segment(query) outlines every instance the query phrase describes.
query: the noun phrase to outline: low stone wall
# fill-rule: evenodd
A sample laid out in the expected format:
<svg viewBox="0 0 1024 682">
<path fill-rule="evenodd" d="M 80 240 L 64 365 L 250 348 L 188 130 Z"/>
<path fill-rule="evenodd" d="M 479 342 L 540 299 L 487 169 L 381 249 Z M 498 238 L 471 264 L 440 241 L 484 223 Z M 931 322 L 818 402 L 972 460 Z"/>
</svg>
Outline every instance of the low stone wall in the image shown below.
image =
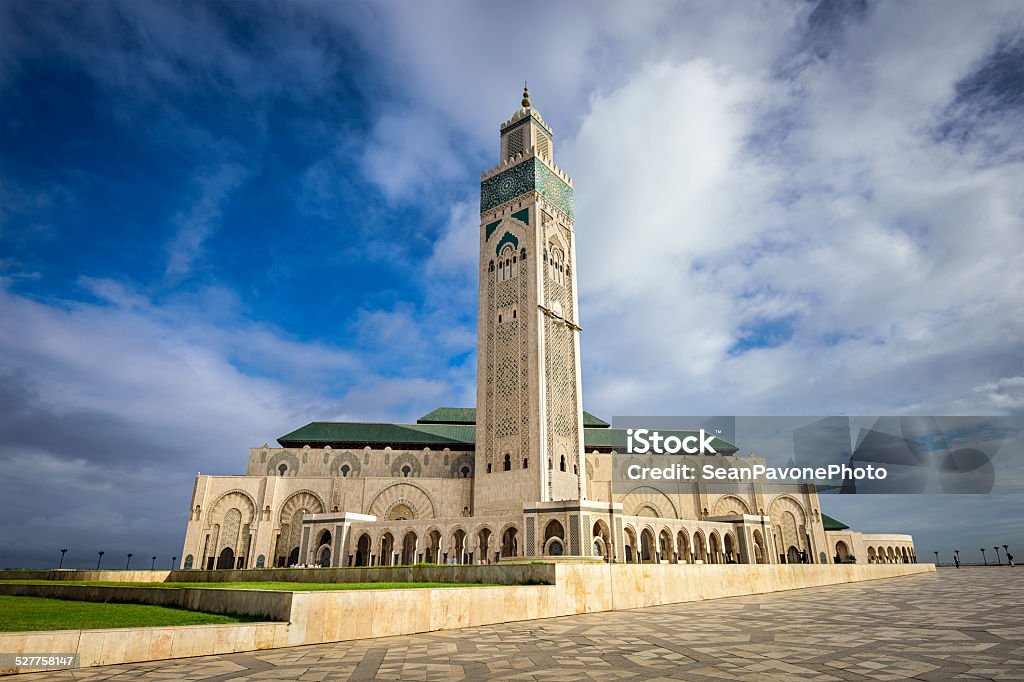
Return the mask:
<svg viewBox="0 0 1024 682">
<path fill-rule="evenodd" d="M 306 569 L 250 569 L 228 570 L 178 570 L 170 572 L 167 582 L 258 582 L 269 581 L 327 583 L 417 582 L 498 584 L 503 585 L 554 584 L 555 578 L 554 566 L 549 563 L 501 563 L 488 565 L 427 565 L 380 567 L 357 567 Z"/>
<path fill-rule="evenodd" d="M 41 584 L 0 584 L 0 594 L 12 596 L 29 596 L 79 601 L 145 604 L 218 614 L 248 616 L 277 621 L 287 622 L 291 615 L 293 592 L 286 591 L 185 588 L 98 586 L 67 585 L 56 582 Z"/>
<path fill-rule="evenodd" d="M 550 565 L 555 585 L 327 591 L 291 593 L 290 624 L 260 624 L 45 633 L 0 633 L 0 652 L 81 652 L 83 666 L 302 645 L 409 634 L 602 611 L 619 610 L 921 574 L 935 572 L 932 564 L 831 565 L 646 565 L 563 563 Z M 184 644 L 177 650 L 165 642 L 165 635 L 174 641 L 178 634 L 164 630 L 200 632 L 180 636 L 192 641 L 191 653 L 175 653 L 189 648 Z M 195 591 L 207 594 L 243 593 L 250 596 L 253 591 L 200 589 Z M 105 588 L 169 593 L 177 590 L 162 588 Z M 137 658 L 145 651 L 160 653 L 149 658 Z"/>
<path fill-rule="evenodd" d="M 79 653 L 82 667 L 232 653 L 288 646 L 288 625 L 284 623 L 253 623 L 247 624 L 204 625 L 123 629 L 65 630 L 61 631 L 18 633 L 0 632 L 0 651 L 17 654 L 66 653 Z M 17 669 L 0 670 L 0 674 L 16 673 Z"/>
<path fill-rule="evenodd" d="M 0 570 L 0 580 L 34 580 L 57 581 L 125 582 L 165 582 L 172 571 L 166 570 L 149 571 L 145 570 L 133 570 L 129 571 L 119 570 L 52 570 Z"/>
</svg>

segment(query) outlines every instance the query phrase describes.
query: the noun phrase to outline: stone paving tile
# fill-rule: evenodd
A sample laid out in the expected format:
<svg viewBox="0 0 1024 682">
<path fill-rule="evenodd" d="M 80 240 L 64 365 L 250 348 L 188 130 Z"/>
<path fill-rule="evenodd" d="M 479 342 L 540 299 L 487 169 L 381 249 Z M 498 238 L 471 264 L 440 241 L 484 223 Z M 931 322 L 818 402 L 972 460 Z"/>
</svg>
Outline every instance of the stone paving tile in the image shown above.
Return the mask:
<svg viewBox="0 0 1024 682">
<path fill-rule="evenodd" d="M 241 682 L 264 680 L 327 682 L 335 680 L 542 680 L 546 682 L 608 680 L 689 680 L 706 682 L 780 680 L 944 680 L 951 679 L 1024 680 L 1024 568 L 965 569 L 861 583 L 609 613 L 600 613 L 407 636 L 236 654 L 84 669 L 72 672 L 23 674 L 9 680 L 20 682 L 51 680 L 106 682 L 111 680 Z"/>
</svg>

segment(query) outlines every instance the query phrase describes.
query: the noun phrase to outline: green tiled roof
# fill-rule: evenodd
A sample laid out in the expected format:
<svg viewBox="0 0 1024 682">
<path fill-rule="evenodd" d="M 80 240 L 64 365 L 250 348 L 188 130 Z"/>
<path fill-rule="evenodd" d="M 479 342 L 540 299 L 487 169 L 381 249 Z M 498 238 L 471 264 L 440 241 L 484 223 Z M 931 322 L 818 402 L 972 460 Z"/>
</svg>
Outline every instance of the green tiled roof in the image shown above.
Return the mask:
<svg viewBox="0 0 1024 682">
<path fill-rule="evenodd" d="M 821 515 L 824 530 L 835 531 L 848 529 L 849 527 L 840 521 L 823 513 Z"/>
<path fill-rule="evenodd" d="M 458 424 L 475 425 L 476 421 L 476 408 L 439 407 L 417 419 L 417 424 Z"/>
<path fill-rule="evenodd" d="M 342 444 L 352 447 L 358 446 L 391 445 L 395 447 L 402 445 L 421 447 L 430 446 L 449 447 L 453 449 L 472 449 L 475 443 L 475 427 L 471 425 L 435 424 L 352 423 L 346 422 L 313 422 L 277 439 L 283 447 L 300 447 L 306 444 Z"/>
<path fill-rule="evenodd" d="M 282 447 L 322 446 L 328 444 L 337 447 L 391 446 L 397 448 L 417 449 L 423 447 L 449 448 L 455 450 L 467 450 L 475 448 L 475 425 L 463 423 L 428 423 L 406 424 L 334 422 L 313 422 L 277 439 Z M 604 427 L 584 427 L 584 449 L 589 450 L 615 450 L 624 453 L 627 443 L 626 430 Z M 736 447 L 716 437 L 712 442 L 718 453 L 731 454 L 736 453 Z M 463 419 L 470 408 L 440 408 L 451 411 L 446 416 L 454 421 L 461 413 Z M 697 431 L 659 431 L 664 436 L 674 435 L 681 438 L 692 435 L 697 435 Z M 419 421 L 429 417 L 440 411 L 436 410 Z"/>
<path fill-rule="evenodd" d="M 417 419 L 417 424 L 453 424 L 474 425 L 476 421 L 476 408 L 440 407 Z M 583 425 L 587 428 L 609 428 L 609 424 L 603 420 L 585 411 L 583 411 Z"/>
</svg>

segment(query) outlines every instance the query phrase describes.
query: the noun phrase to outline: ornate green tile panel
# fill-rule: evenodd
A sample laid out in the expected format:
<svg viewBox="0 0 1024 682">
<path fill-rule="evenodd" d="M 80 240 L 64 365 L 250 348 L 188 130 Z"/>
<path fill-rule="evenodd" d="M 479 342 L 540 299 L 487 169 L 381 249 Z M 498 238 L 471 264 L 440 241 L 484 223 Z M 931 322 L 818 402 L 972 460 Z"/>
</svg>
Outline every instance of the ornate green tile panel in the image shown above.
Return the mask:
<svg viewBox="0 0 1024 682">
<path fill-rule="evenodd" d="M 481 182 L 481 213 L 533 190 L 537 191 L 572 219 L 574 214 L 573 190 L 544 164 L 533 157 Z"/>
<path fill-rule="evenodd" d="M 519 220 L 524 223 L 528 225 L 529 223 L 529 209 L 527 208 L 512 214 L 512 218 Z"/>
<path fill-rule="evenodd" d="M 507 243 L 513 244 L 514 249 L 518 247 L 519 243 L 518 239 L 514 235 L 509 232 L 506 232 L 496 246 L 496 254 L 500 254 L 503 246 Z"/>
<path fill-rule="evenodd" d="M 485 230 L 485 241 L 489 240 L 492 235 L 498 226 L 501 222 L 500 218 L 499 220 L 493 222 L 486 225 Z"/>
</svg>

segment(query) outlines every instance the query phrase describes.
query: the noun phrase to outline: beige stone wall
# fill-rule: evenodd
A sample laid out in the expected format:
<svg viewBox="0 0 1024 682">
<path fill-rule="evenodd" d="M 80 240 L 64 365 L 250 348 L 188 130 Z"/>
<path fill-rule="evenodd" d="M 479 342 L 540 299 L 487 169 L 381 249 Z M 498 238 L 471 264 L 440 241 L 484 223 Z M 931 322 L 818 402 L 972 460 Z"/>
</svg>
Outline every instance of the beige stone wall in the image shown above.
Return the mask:
<svg viewBox="0 0 1024 682">
<path fill-rule="evenodd" d="M 594 612 L 627 609 L 930 573 L 936 569 L 932 564 L 828 565 L 732 565 L 714 566 L 590 564 L 554 564 L 556 585 L 392 590 L 369 590 L 293 593 L 289 622 L 122 630 L 92 630 L 37 633 L 0 633 L 0 650 L 15 653 L 54 651 L 81 653 L 81 665 L 88 666 L 234 652 L 417 633 Z M 201 590 L 213 598 L 227 591 Z"/>
<path fill-rule="evenodd" d="M 912 536 L 904 534 L 869 534 L 847 529 L 842 531 L 826 531 L 830 561 L 837 563 L 846 563 L 854 556 L 858 564 L 876 564 L 913 563 L 917 560 L 915 547 Z"/>
</svg>

